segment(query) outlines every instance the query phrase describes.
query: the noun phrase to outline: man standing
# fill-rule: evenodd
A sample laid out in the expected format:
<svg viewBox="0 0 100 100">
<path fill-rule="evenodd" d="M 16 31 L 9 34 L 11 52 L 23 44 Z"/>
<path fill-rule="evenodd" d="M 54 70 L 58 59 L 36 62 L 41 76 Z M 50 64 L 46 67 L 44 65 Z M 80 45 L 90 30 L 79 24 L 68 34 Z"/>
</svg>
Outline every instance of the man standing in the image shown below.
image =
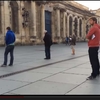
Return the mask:
<svg viewBox="0 0 100 100">
<path fill-rule="evenodd" d="M 89 80 L 94 79 L 99 75 L 99 63 L 98 52 L 100 44 L 100 27 L 97 23 L 97 19 L 94 17 L 93 17 L 89 19 L 90 26 L 91 24 L 92 26 L 88 33 L 86 37 L 88 40 L 88 42 L 89 50 L 88 50 L 90 62 L 91 63 L 92 71 L 91 76 L 90 76 L 86 79 L 91 79 Z"/>
<path fill-rule="evenodd" d="M 51 59 L 50 48 L 52 44 L 52 42 L 51 35 L 47 33 L 46 29 L 44 33 L 45 33 L 45 35 L 43 39 L 45 44 L 45 54 L 46 58 L 44 58 L 45 60 L 50 59 Z"/>
<path fill-rule="evenodd" d="M 7 29 L 7 32 L 5 38 L 5 42 L 6 46 L 4 56 L 4 61 L 3 65 L 0 66 L 2 67 L 6 67 L 7 65 L 7 58 L 9 52 L 10 54 L 10 62 L 9 66 L 13 66 L 13 62 L 14 58 L 13 54 L 15 41 L 15 35 L 13 31 L 12 31 L 10 27 L 5 28 Z"/>
</svg>

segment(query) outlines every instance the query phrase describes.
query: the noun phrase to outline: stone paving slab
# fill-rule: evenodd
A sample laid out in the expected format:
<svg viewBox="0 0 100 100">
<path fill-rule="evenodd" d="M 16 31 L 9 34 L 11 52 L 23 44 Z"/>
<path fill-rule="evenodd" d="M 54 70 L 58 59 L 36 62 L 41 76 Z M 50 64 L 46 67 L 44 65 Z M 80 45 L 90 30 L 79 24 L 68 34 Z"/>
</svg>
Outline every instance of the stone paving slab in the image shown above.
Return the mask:
<svg viewBox="0 0 100 100">
<path fill-rule="evenodd" d="M 77 68 L 86 69 L 91 69 L 91 66 L 89 61 L 88 63 L 86 63 L 77 67 Z"/>
<path fill-rule="evenodd" d="M 66 68 L 51 68 L 51 66 L 47 67 L 45 67 L 37 69 L 30 71 L 31 72 L 35 73 L 33 72 L 37 73 L 35 72 L 42 73 L 48 73 L 53 74 L 58 73 L 62 71 L 66 70 Z"/>
<path fill-rule="evenodd" d="M 59 73 L 55 75 L 44 79 L 42 80 L 49 81 L 62 83 L 66 83 L 75 84 L 77 85 L 80 84 L 86 80 L 87 76 L 83 75 L 79 75 L 67 74 L 63 73 Z"/>
<path fill-rule="evenodd" d="M 82 64 L 83 66 L 86 62 L 87 64 L 87 62 L 76 60 L 69 60 L 64 62 L 63 62 L 52 65 L 51 66 L 51 67 L 60 68 L 66 68 L 67 69 L 80 66 Z"/>
<path fill-rule="evenodd" d="M 64 94 L 73 88 L 77 86 L 73 84 L 58 83 L 54 82 L 41 81 L 37 81 L 39 82 L 36 82 L 26 86 L 19 89 L 17 89 L 13 91 L 12 91 L 8 94 L 21 94 L 24 95 L 22 94 L 26 95 L 24 94 L 31 95 L 63 95 Z"/>
<path fill-rule="evenodd" d="M 62 72 L 65 73 L 70 74 L 68 73 L 73 74 L 86 75 L 90 76 L 89 75 L 91 74 L 92 70 L 91 69 L 87 69 L 77 68 L 72 68 L 74 69 L 70 69 Z"/>
<path fill-rule="evenodd" d="M 2 71 L 0 69 L 0 75 L 8 74 L 12 72 L 10 71 L 6 71 L 8 70 Z"/>
<path fill-rule="evenodd" d="M 34 82 L 49 76 L 52 74 L 39 73 L 33 73 L 29 72 L 25 72 L 23 73 L 22 73 L 14 75 L 4 78 L 2 79 L 9 80 L 17 81 L 24 82 Z"/>
<path fill-rule="evenodd" d="M 98 77 L 94 80 L 92 80 L 90 81 L 91 80 L 86 81 L 86 83 L 91 84 L 95 84 L 100 85 L 100 76 Z"/>
<path fill-rule="evenodd" d="M 93 84 L 89 83 L 85 83 L 81 85 L 76 88 L 70 92 L 65 95 L 100 95 L 100 84 Z M 94 81 L 95 81 L 95 80 L 94 79 Z"/>
<path fill-rule="evenodd" d="M 6 96 L 10 95 L 8 96 L 15 95 L 19 95 L 21 94 L 16 94 L 12 93 L 8 92 L 10 93 L 4 93 L 1 95 L 8 95 Z"/>
<path fill-rule="evenodd" d="M 3 94 L 4 93 L 15 89 L 25 85 L 29 83 L 25 82 L 21 82 L 8 80 L 1 80 L 0 78 L 0 94 Z"/>
</svg>

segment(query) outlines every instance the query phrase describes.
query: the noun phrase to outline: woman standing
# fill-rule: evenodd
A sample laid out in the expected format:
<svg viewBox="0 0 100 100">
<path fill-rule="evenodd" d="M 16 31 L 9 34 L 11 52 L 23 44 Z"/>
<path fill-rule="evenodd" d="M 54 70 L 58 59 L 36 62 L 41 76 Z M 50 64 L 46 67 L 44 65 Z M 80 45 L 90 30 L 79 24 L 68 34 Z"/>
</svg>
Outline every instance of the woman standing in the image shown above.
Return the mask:
<svg viewBox="0 0 100 100">
<path fill-rule="evenodd" d="M 70 38 L 70 44 L 72 51 L 72 55 L 75 55 L 75 47 L 74 47 L 76 44 L 76 37 L 74 33 Z"/>
</svg>

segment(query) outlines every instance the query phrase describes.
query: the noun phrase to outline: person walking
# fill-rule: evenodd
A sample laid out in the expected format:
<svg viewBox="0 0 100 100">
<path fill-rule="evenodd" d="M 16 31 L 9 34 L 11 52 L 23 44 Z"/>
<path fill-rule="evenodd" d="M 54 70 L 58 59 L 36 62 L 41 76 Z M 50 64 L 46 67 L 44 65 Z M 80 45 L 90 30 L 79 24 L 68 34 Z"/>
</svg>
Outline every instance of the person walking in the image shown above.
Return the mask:
<svg viewBox="0 0 100 100">
<path fill-rule="evenodd" d="M 14 56 L 13 54 L 15 41 L 16 40 L 14 32 L 12 31 L 10 27 L 5 28 L 7 29 L 7 32 L 5 38 L 5 42 L 6 46 L 4 56 L 4 63 L 0 66 L 2 67 L 6 67 L 7 65 L 7 58 L 9 52 L 10 54 L 10 61 L 9 66 L 13 66 Z"/>
<path fill-rule="evenodd" d="M 45 54 L 46 58 L 43 58 L 46 60 L 51 59 L 50 46 L 51 48 L 52 42 L 51 35 L 49 34 L 48 33 L 46 29 L 44 33 L 45 33 L 45 35 L 43 39 L 45 44 Z"/>
<path fill-rule="evenodd" d="M 100 44 L 100 27 L 97 23 L 97 19 L 95 17 L 91 17 L 89 20 L 90 25 L 92 26 L 89 31 L 87 35 L 86 36 L 87 40 L 88 38 L 88 45 L 89 49 L 88 50 L 89 58 L 92 69 L 92 73 L 91 74 L 87 79 L 91 79 L 89 80 L 94 79 L 99 75 L 99 63 L 98 52 Z"/>
<path fill-rule="evenodd" d="M 72 55 L 75 55 L 75 49 L 76 41 L 76 37 L 74 33 L 71 37 L 70 35 L 70 44 L 72 51 Z"/>
<path fill-rule="evenodd" d="M 67 46 L 68 44 L 69 46 L 69 37 L 67 36 L 65 41 Z"/>
</svg>

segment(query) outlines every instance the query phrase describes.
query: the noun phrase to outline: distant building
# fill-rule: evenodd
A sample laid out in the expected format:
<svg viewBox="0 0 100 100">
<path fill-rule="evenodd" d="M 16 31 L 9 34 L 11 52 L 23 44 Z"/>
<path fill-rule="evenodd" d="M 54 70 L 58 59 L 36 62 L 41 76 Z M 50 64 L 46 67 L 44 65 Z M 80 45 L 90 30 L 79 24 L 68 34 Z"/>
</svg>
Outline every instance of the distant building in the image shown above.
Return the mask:
<svg viewBox="0 0 100 100">
<path fill-rule="evenodd" d="M 54 43 L 55 42 L 59 43 L 64 41 L 67 35 L 68 36 L 71 34 L 75 33 L 77 37 L 77 41 L 84 41 L 85 39 L 86 34 L 90 28 L 87 22 L 88 18 L 92 16 L 96 16 L 97 17 L 99 22 L 100 22 L 100 17 L 99 19 L 100 12 L 99 12 L 100 10 L 96 11 L 96 14 L 94 11 L 90 11 L 89 8 L 82 5 L 73 1 L 40 1 L 36 0 L 38 1 L 0 1 L 0 45 L 3 45 L 4 43 L 4 37 L 6 32 L 6 28 L 7 26 L 11 26 L 12 29 L 15 33 L 17 37 L 17 44 L 39 44 L 43 43 L 43 39 L 44 33 L 43 33 L 45 29 L 52 35 L 52 39 Z"/>
</svg>

